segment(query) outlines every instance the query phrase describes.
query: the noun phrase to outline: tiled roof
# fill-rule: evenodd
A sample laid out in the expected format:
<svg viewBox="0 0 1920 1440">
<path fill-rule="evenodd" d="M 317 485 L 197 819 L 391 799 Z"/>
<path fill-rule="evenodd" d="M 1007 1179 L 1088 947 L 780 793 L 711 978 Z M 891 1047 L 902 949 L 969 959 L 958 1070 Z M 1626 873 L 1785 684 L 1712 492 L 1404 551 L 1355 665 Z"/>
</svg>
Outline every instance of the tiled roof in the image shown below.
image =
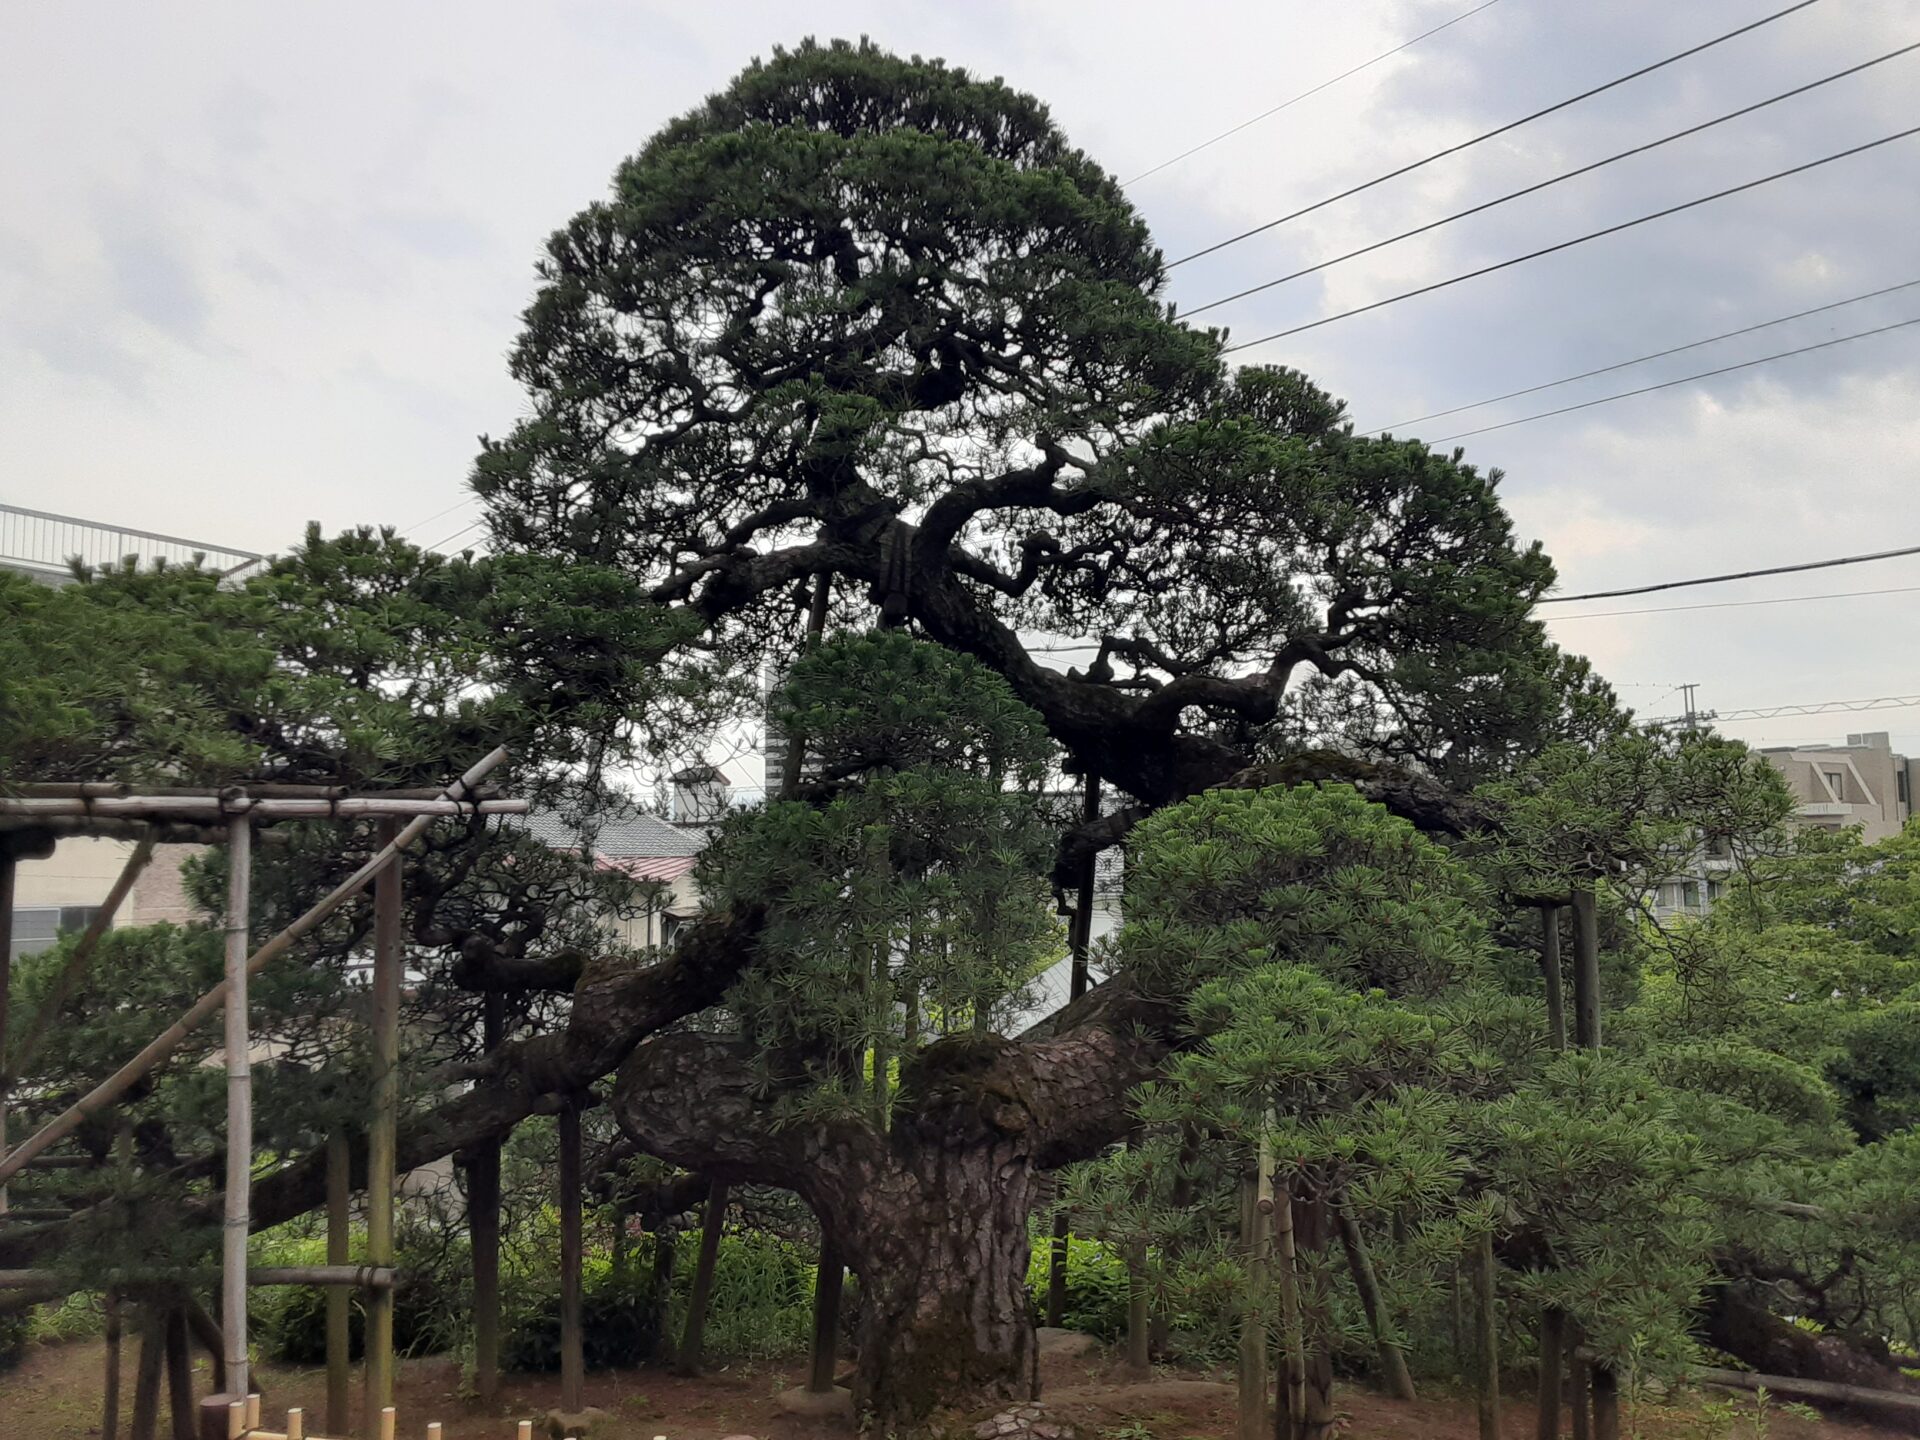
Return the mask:
<svg viewBox="0 0 1920 1440">
<path fill-rule="evenodd" d="M 612 808 L 600 817 L 593 840 L 596 853 L 609 860 L 692 858 L 705 846 L 707 835 L 703 828 L 681 828 L 627 803 Z M 577 849 L 581 838 L 570 818 L 552 810 L 535 810 L 525 817 L 526 828 L 536 838 L 555 848 Z"/>
</svg>

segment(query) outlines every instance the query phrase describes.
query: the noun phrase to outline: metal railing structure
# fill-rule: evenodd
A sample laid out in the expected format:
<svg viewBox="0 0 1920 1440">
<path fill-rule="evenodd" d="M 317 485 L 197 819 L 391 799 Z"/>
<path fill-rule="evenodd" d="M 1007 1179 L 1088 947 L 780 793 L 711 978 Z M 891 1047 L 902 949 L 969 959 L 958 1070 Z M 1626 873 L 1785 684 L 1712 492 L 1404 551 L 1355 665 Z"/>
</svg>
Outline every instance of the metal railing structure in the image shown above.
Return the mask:
<svg viewBox="0 0 1920 1440">
<path fill-rule="evenodd" d="M 262 554 L 154 532 L 0 503 L 0 567 L 18 570 L 55 584 L 69 578 L 73 560 L 94 567 L 113 566 L 132 556 L 145 568 L 160 560 L 172 565 L 189 565 L 198 557 L 203 565 L 225 572 L 239 570 L 266 558 Z"/>
</svg>

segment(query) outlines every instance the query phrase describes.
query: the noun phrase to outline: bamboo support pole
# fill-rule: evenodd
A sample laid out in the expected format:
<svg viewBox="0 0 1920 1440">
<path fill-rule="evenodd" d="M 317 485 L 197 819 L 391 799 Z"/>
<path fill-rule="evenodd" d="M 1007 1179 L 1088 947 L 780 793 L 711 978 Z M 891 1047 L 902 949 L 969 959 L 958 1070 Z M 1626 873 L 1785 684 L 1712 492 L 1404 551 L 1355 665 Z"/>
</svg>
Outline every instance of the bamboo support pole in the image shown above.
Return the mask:
<svg viewBox="0 0 1920 1440">
<path fill-rule="evenodd" d="M 289 1409 L 286 1419 L 285 1440 L 305 1440 L 304 1429 L 304 1413 L 302 1408 L 295 1407 Z"/>
<path fill-rule="evenodd" d="M 1273 1261 L 1281 1307 L 1281 1342 L 1284 1348 L 1284 1402 L 1276 1405 L 1274 1434 L 1277 1440 L 1290 1440 L 1305 1426 L 1306 1410 L 1307 1371 L 1304 1326 L 1302 1318 L 1297 1269 L 1298 1262 L 1291 1189 L 1277 1184 L 1270 1201 L 1275 1240 Z"/>
<path fill-rule="evenodd" d="M 73 948 L 62 971 L 49 986 L 37 1008 L 33 1025 L 23 1027 L 18 1052 L 0 1058 L 0 1106 L 15 1080 L 28 1068 L 48 1033 L 61 1017 L 67 1001 L 89 968 L 93 953 L 151 857 L 157 841 L 147 834 L 137 842 L 96 913 Z M 0 1049 L 4 1048 L 4 1014 L 0 1012 Z M 0 906 L 11 911 L 11 899 L 0 894 Z M 5 1145 L 4 1125 L 0 1123 L 0 1149 Z M 43 1157 L 48 1162 L 82 1157 Z"/>
<path fill-rule="evenodd" d="M 371 1291 L 392 1290 L 398 1282 L 398 1271 L 390 1266 L 348 1264 L 330 1265 L 254 1267 L 248 1271 L 248 1284 L 254 1286 L 317 1286 L 349 1291 L 355 1289 Z"/>
<path fill-rule="evenodd" d="M 226 1159 L 222 1261 L 222 1319 L 226 1370 L 232 1393 L 247 1394 L 249 1380 L 247 1275 L 253 1135 L 250 1057 L 251 1043 L 247 997 L 252 824 L 243 816 L 230 822 L 228 836 L 229 873 L 226 905 L 224 1043 L 227 1084 Z"/>
<path fill-rule="evenodd" d="M 561 1295 L 561 1410 L 574 1415 L 584 1409 L 584 1341 L 582 1319 L 583 1234 L 582 1229 L 582 1138 L 579 1105 L 569 1099 L 559 1114 L 559 1189 Z"/>
<path fill-rule="evenodd" d="M 367 1264 L 390 1268 L 394 1259 L 394 1214 L 399 1083 L 398 1022 L 404 959 L 402 941 L 402 863 L 397 857 L 374 878 L 374 961 L 372 983 L 372 1102 L 367 1144 Z M 393 1302 L 391 1289 L 369 1292 L 365 1308 L 365 1392 L 370 1434 L 379 1414 L 390 1409 L 393 1397 Z M 380 837 L 386 849 L 396 842 L 395 821 L 383 820 Z"/>
<path fill-rule="evenodd" d="M 377 1418 L 377 1425 L 374 1430 L 378 1440 L 394 1440 L 395 1434 L 396 1412 L 394 1407 L 390 1404 L 382 1407 Z"/>
<path fill-rule="evenodd" d="M 442 1434 L 443 1428 L 441 1422 L 428 1422 L 426 1429 L 426 1440 L 442 1440 Z"/>
<path fill-rule="evenodd" d="M 523 1420 L 517 1423 L 517 1440 L 532 1440 L 533 1427 L 531 1421 Z"/>
<path fill-rule="evenodd" d="M 437 817 L 527 813 L 531 805 L 525 800 L 390 799 L 382 797 L 360 797 L 337 799 L 260 799 L 244 796 L 135 796 L 92 798 L 0 798 L 0 816 L 33 820 L 63 817 L 99 817 L 107 819 L 163 819 L 221 823 L 243 814 L 260 820 Z"/>
<path fill-rule="evenodd" d="M 248 1286 L 317 1286 L 341 1289 L 390 1290 L 398 1283 L 398 1271 L 392 1267 L 357 1264 L 309 1266 L 251 1267 L 246 1272 Z M 0 1269 L 0 1290 L 58 1287 L 66 1277 L 66 1272 L 48 1268 Z M 99 1278 L 113 1286 L 155 1284 L 180 1277 L 177 1269 L 158 1267 L 152 1270 L 114 1270 Z M 209 1343 L 222 1331 L 209 1320 L 201 1328 L 203 1343 Z"/>
<path fill-rule="evenodd" d="M 683 1375 L 699 1375 L 702 1362 L 704 1328 L 728 1200 L 729 1188 L 726 1181 L 713 1181 L 706 1204 L 701 1243 L 688 1301 L 688 1311 L 676 1368 Z"/>
<path fill-rule="evenodd" d="M 327 1428 L 337 1436 L 345 1436 L 350 1425 L 350 1293 L 336 1287 L 326 1293 Z M 345 1131 L 335 1128 L 328 1134 L 326 1169 L 327 1207 L 327 1258 L 331 1265 L 345 1265 L 350 1257 L 350 1148 Z"/>
<path fill-rule="evenodd" d="M 105 1081 L 0 1160 L 0 1186 L 31 1160 L 74 1132 L 86 1120 L 106 1109 L 182 1044 L 190 1032 L 224 1003 L 228 988 L 225 980 L 206 993 L 176 1022 Z M 433 824 L 433 816 L 418 816 L 329 894 L 266 943 L 247 961 L 247 974 L 256 974 L 322 923 L 336 908 L 389 866 L 406 846 Z M 450 798 L 467 792 L 507 757 L 503 746 L 485 756 L 443 792 Z"/>
<path fill-rule="evenodd" d="M 370 796 L 359 796 L 352 788 L 338 785 L 253 782 L 221 792 L 210 792 L 203 786 L 136 785 L 115 781 L 98 782 L 28 782 L 10 787 L 20 797 L 59 798 L 154 797 L 185 797 L 197 799 L 237 794 L 260 799 L 301 799 L 318 800 L 360 798 L 407 800 L 430 800 L 446 798 L 444 789 L 433 787 L 397 788 L 377 791 Z M 475 787 L 461 798 L 470 801 L 500 799 L 501 793 L 493 787 Z"/>
<path fill-rule="evenodd" d="M 1330 1203 L 1345 1256 L 1369 1326 L 1388 1389 L 1398 1400 L 1411 1401 L 1418 1398 L 1404 1351 L 1391 1337 L 1386 1304 L 1361 1230 L 1342 1197 Z"/>
<path fill-rule="evenodd" d="M 1270 1432 L 1268 1357 L 1269 1340 L 1266 1310 L 1269 1275 L 1269 1228 L 1262 1202 L 1272 1206 L 1268 1141 L 1263 1137 L 1253 1168 L 1241 1178 L 1241 1237 L 1247 1269 L 1247 1295 L 1242 1306 L 1237 1367 L 1237 1433 L 1240 1440 L 1260 1440 Z"/>
<path fill-rule="evenodd" d="M 1545 991 L 1545 998 L 1550 1044 L 1554 1050 L 1564 1050 L 1567 1045 L 1564 987 L 1560 937 L 1560 906 L 1542 906 L 1539 910 L 1542 928 L 1542 943 L 1540 963 Z"/>
</svg>

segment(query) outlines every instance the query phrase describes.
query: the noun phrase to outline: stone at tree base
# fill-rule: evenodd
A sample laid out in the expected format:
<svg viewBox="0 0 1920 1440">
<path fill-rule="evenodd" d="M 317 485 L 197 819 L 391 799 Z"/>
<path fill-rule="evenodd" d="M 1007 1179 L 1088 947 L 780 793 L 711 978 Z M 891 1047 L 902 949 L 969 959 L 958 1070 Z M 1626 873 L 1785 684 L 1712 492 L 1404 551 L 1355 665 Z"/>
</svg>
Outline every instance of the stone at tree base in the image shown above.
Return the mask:
<svg viewBox="0 0 1920 1440">
<path fill-rule="evenodd" d="M 588 1406 L 577 1412 L 567 1412 L 556 1409 L 546 1413 L 542 1425 L 545 1434 L 552 1440 L 566 1440 L 570 1437 L 587 1440 L 593 1435 L 604 1431 L 610 1417 L 606 1411 L 597 1407 Z"/>
<path fill-rule="evenodd" d="M 1036 1344 L 1040 1354 L 1070 1357 L 1094 1353 L 1100 1348 L 1100 1343 L 1095 1337 L 1063 1328 L 1042 1326 L 1036 1329 Z"/>
<path fill-rule="evenodd" d="M 832 1390 L 823 1392 L 797 1387 L 780 1390 L 774 1396 L 776 1405 L 785 1413 L 804 1418 L 853 1420 L 855 1415 L 853 1395 L 851 1390 L 836 1385 Z"/>
<path fill-rule="evenodd" d="M 975 1440 L 1075 1440 L 1076 1434 L 1074 1427 L 1056 1416 L 1043 1403 L 1026 1402 L 1002 1410 L 977 1423 L 972 1430 Z"/>
</svg>

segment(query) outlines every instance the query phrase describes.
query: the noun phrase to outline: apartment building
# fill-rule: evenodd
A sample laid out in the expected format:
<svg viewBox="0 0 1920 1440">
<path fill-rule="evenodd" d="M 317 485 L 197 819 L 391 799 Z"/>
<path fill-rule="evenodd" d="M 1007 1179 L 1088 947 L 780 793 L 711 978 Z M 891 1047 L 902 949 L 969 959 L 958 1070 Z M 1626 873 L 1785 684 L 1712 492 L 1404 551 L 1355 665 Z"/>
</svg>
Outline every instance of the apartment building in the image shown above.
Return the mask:
<svg viewBox="0 0 1920 1440">
<path fill-rule="evenodd" d="M 1761 749 L 1761 753 L 1782 773 L 1798 802 L 1796 814 L 1802 823 L 1836 830 L 1858 825 L 1867 844 L 1898 835 L 1911 814 L 1915 781 L 1920 778 L 1920 763 L 1893 751 L 1887 731 L 1850 734 L 1842 745 L 1809 744 Z"/>
</svg>

